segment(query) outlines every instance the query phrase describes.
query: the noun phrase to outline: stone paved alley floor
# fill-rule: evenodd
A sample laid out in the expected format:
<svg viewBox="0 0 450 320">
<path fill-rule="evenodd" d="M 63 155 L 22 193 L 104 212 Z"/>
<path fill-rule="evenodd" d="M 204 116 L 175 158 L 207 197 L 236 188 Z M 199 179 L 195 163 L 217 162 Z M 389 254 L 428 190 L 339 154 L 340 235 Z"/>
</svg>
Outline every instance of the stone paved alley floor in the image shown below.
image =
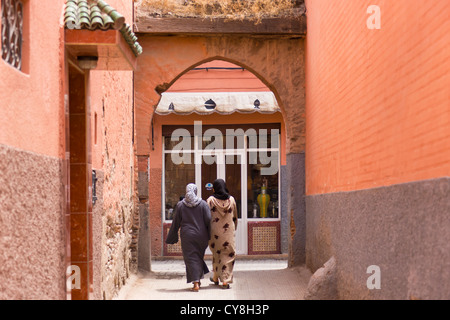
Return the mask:
<svg viewBox="0 0 450 320">
<path fill-rule="evenodd" d="M 190 291 L 191 284 L 186 283 L 184 260 L 175 259 L 159 260 L 152 261 L 152 272 L 133 275 L 119 293 L 115 299 L 120 300 L 302 300 L 304 296 L 311 275 L 310 271 L 303 267 L 287 268 L 287 259 L 241 259 L 236 259 L 234 277 L 234 282 L 231 289 L 225 290 L 220 288 L 209 281 L 209 273 L 201 282 L 201 288 L 199 292 Z M 207 259 L 207 265 L 211 266 L 211 261 Z"/>
</svg>

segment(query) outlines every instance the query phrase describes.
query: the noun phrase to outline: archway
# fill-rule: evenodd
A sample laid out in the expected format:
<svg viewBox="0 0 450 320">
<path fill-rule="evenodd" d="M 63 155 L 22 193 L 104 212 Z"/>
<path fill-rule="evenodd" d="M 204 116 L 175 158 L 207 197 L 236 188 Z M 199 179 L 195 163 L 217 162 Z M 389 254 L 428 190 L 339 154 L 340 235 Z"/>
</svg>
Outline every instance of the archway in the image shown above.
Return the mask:
<svg viewBox="0 0 450 320">
<path fill-rule="evenodd" d="M 163 93 L 152 120 L 153 129 L 151 159 L 162 159 L 161 167 L 162 173 L 161 196 L 163 241 L 170 227 L 174 210 L 188 183 L 196 182 L 199 192 L 199 196 L 205 199 L 212 195 L 211 184 L 217 178 L 224 179 L 237 204 L 238 220 L 236 235 L 236 249 L 238 255 L 262 255 L 287 253 L 287 228 L 279 227 L 288 221 L 284 198 L 283 181 L 279 169 L 286 166 L 285 145 L 285 125 L 274 94 L 252 73 L 237 65 L 221 60 L 215 60 L 195 67 L 176 80 L 167 91 Z M 181 255 L 181 247 L 152 241 L 153 255 Z M 153 234 L 161 234 L 161 227 L 153 224 L 150 228 Z M 159 160 L 152 162 L 151 167 L 159 167 Z M 159 214 L 151 210 L 150 216 Z M 183 149 L 181 157 L 179 151 L 180 145 Z M 261 198 L 266 200 L 263 206 Z M 159 200 L 154 196 L 155 203 Z"/>
<path fill-rule="evenodd" d="M 202 36 L 185 37 L 181 36 L 154 36 L 142 34 L 139 41 L 144 48 L 135 76 L 135 101 L 137 154 L 139 173 L 138 185 L 141 226 L 139 233 L 139 268 L 150 269 L 150 239 L 162 241 L 162 234 L 151 234 L 149 225 L 161 223 L 153 220 L 150 210 L 161 212 L 160 193 L 163 173 L 161 168 L 149 166 L 152 161 L 159 161 L 150 157 L 154 142 L 152 135 L 152 121 L 154 112 L 163 92 L 185 73 L 203 63 L 215 60 L 222 60 L 234 63 L 253 73 L 275 94 L 285 123 L 286 137 L 286 165 L 281 170 L 284 176 L 283 181 L 286 185 L 286 209 L 289 217 L 282 229 L 289 231 L 289 257 L 290 265 L 300 264 L 304 262 L 304 165 L 304 134 L 305 130 L 304 111 L 305 102 L 304 91 L 304 64 L 303 60 L 304 42 L 303 38 L 266 38 L 225 35 L 220 37 Z M 156 194 L 147 190 L 156 190 Z"/>
</svg>

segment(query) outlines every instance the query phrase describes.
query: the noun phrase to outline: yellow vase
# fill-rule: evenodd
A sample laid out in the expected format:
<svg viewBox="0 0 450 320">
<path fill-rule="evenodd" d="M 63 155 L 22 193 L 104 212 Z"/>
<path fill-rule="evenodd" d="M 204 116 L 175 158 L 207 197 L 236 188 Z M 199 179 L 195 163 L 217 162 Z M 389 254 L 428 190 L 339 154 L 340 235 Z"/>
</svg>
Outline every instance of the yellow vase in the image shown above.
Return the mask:
<svg viewBox="0 0 450 320">
<path fill-rule="evenodd" d="M 267 218 L 268 216 L 268 208 L 270 201 L 270 197 L 266 192 L 266 187 L 262 187 L 261 190 L 261 194 L 258 195 L 257 199 L 260 209 L 260 217 L 263 218 Z"/>
</svg>

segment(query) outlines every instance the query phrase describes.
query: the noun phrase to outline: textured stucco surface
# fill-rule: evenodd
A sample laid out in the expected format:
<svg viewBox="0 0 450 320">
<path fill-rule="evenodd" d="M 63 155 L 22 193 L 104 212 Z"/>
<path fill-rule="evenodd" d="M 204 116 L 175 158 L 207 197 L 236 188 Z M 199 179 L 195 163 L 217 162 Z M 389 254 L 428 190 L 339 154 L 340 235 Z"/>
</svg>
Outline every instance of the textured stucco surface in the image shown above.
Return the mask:
<svg viewBox="0 0 450 320">
<path fill-rule="evenodd" d="M 104 228 L 102 216 L 103 216 L 103 199 L 104 177 L 104 173 L 100 170 L 96 170 L 96 175 L 97 179 L 96 186 L 96 191 L 97 201 L 93 204 L 92 211 L 93 214 L 92 219 L 92 237 L 93 247 L 92 245 L 93 253 L 93 281 L 94 285 L 93 288 L 92 299 L 96 300 L 103 299 L 102 289 L 100 285 L 102 281 L 103 271 L 103 267 L 107 258 L 103 249 L 106 245 L 105 240 L 106 237 L 103 232 Z"/>
<path fill-rule="evenodd" d="M 7 299 L 65 299 L 66 295 L 65 288 L 65 232 L 66 228 L 63 210 L 63 192 L 61 176 L 61 163 L 59 159 L 20 150 L 0 144 L 0 276 L 0 300 Z"/>
<path fill-rule="evenodd" d="M 450 178 L 440 178 L 366 190 L 310 196 L 306 197 L 307 221 L 307 265 L 312 272 L 320 268 L 330 257 L 335 256 L 337 265 L 337 285 L 340 299 L 450 299 L 450 268 L 450 220 L 448 216 L 450 212 Z M 381 273 L 381 290 L 368 290 L 366 284 L 368 277 L 367 268 L 372 265 L 380 266 Z"/>
<path fill-rule="evenodd" d="M 92 168 L 98 172 L 97 190 L 98 201 L 93 207 L 93 228 L 92 232 L 94 261 L 93 298 L 111 299 L 126 281 L 130 273 L 135 269 L 132 260 L 131 243 L 134 235 L 133 222 L 135 211 L 135 205 L 133 200 L 135 195 L 134 179 L 135 161 L 133 153 L 133 95 L 132 72 L 128 71 L 101 71 L 95 70 L 90 72 L 89 93 L 90 93 L 91 127 L 90 137 L 91 141 Z M 112 7 L 119 3 L 115 0 L 116 4 L 111 2 Z M 126 20 L 132 19 L 130 14 Z"/>
<path fill-rule="evenodd" d="M 149 232 L 151 236 L 151 256 L 159 256 L 162 254 L 162 250 L 165 239 L 163 235 L 162 221 L 161 212 L 161 198 L 162 176 L 162 169 L 155 169 L 150 169 L 149 192 L 149 198 L 148 202 L 149 214 L 148 213 L 149 218 L 148 222 L 149 226 Z"/>
</svg>

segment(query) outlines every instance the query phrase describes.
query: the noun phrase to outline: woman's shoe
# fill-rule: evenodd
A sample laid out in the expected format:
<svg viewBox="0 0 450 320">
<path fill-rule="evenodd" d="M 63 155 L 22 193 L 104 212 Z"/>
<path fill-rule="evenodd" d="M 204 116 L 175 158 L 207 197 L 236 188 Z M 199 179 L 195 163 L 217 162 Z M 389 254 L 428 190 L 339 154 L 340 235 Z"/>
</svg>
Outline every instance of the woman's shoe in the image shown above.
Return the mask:
<svg viewBox="0 0 450 320">
<path fill-rule="evenodd" d="M 222 284 L 221 288 L 224 289 L 230 289 L 231 288 L 229 284 Z"/>
<path fill-rule="evenodd" d="M 200 282 L 196 282 L 195 284 L 194 282 L 194 287 L 190 289 L 192 290 L 190 291 L 197 292 L 198 292 L 200 288 Z"/>
<path fill-rule="evenodd" d="M 214 281 L 213 277 L 210 277 L 210 281 L 214 283 L 215 285 L 219 285 L 219 281 Z"/>
</svg>

